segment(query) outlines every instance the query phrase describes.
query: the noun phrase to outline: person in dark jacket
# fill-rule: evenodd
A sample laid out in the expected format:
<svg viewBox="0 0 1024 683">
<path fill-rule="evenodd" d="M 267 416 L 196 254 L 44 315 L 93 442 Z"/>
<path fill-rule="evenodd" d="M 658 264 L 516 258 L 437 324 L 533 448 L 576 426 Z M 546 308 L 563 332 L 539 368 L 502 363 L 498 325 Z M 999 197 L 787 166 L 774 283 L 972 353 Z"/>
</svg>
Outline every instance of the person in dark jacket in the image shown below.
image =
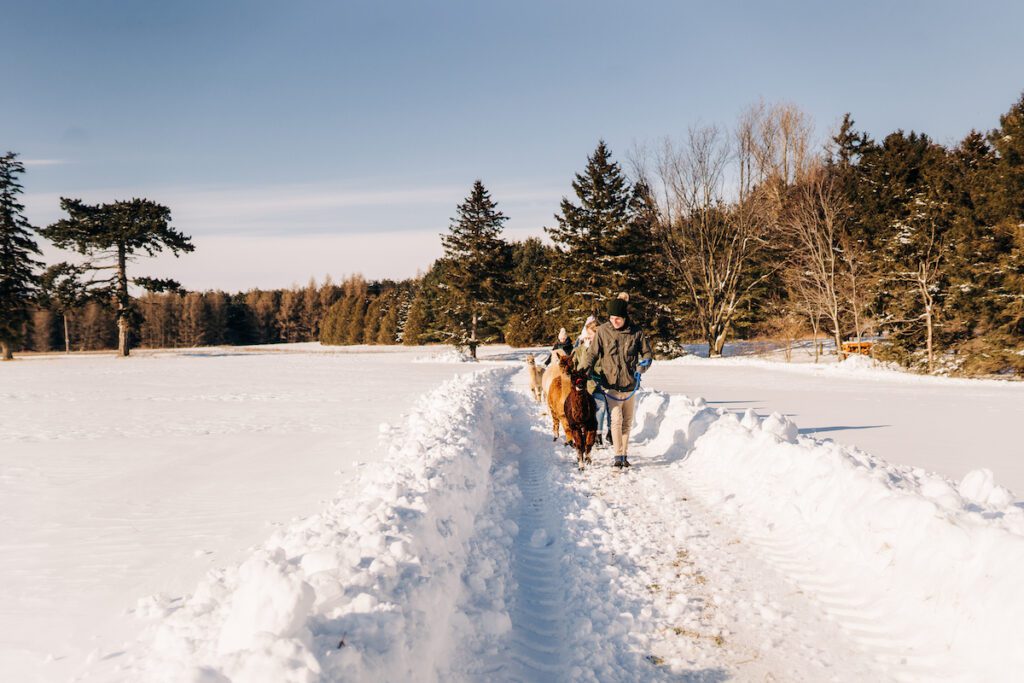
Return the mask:
<svg viewBox="0 0 1024 683">
<path fill-rule="evenodd" d="M 574 346 L 573 340 L 568 335 L 567 330 L 563 327 L 559 330 L 558 340 L 553 346 L 544 364 L 545 366 L 549 365 L 552 359 L 554 350 L 562 350 L 566 356 L 571 356 L 573 352 Z"/>
<path fill-rule="evenodd" d="M 628 317 L 628 294 L 620 293 L 618 297 L 610 301 L 607 309 L 609 320 L 599 326 L 590 347 L 586 365 L 587 371 L 592 374 L 599 365 L 597 376 L 609 403 L 612 439 L 615 455 L 614 467 L 629 467 L 628 457 L 628 442 L 635 411 L 636 397 L 634 391 L 637 387 L 640 375 L 648 369 L 653 361 L 651 345 L 642 329 Z"/>
</svg>

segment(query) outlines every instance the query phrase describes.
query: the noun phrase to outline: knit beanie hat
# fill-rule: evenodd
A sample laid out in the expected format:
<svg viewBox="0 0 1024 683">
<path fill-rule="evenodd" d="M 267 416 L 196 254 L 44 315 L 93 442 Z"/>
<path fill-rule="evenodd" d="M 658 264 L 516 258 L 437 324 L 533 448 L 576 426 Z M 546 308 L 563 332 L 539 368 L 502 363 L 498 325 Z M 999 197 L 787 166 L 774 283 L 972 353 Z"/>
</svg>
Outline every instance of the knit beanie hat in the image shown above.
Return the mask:
<svg viewBox="0 0 1024 683">
<path fill-rule="evenodd" d="M 592 315 L 588 316 L 584 323 L 578 336 L 578 339 L 584 339 L 587 335 L 587 327 L 592 323 L 596 323 L 596 318 Z"/>
<path fill-rule="evenodd" d="M 619 317 L 624 318 L 628 317 L 628 303 L 629 297 L 627 293 L 621 292 L 616 299 L 613 299 L 608 302 L 607 312 L 610 317 Z"/>
<path fill-rule="evenodd" d="M 560 342 L 564 342 L 567 340 L 568 336 L 566 329 L 563 327 L 561 327 L 558 335 L 558 339 Z"/>
</svg>

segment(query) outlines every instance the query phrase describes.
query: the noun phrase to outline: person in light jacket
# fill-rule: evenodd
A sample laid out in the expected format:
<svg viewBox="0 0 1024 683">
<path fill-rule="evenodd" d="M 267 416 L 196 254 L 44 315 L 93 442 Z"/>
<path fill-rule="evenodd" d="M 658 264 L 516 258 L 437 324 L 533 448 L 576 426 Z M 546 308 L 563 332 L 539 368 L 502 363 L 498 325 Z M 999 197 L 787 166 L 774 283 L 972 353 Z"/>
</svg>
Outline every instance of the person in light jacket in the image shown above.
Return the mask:
<svg viewBox="0 0 1024 683">
<path fill-rule="evenodd" d="M 594 396 L 596 405 L 596 416 L 598 427 L 595 445 L 599 447 L 611 446 L 611 430 L 608 412 L 608 403 L 602 389 L 593 379 L 587 381 L 587 391 Z M 579 370 L 584 368 L 588 360 L 589 352 L 598 328 L 598 323 L 595 317 L 589 315 L 577 339 L 577 343 L 572 355 L 574 369 Z M 595 366 L 593 374 L 600 373 L 600 368 Z M 606 445 L 603 436 L 607 434 L 608 442 Z"/>
</svg>

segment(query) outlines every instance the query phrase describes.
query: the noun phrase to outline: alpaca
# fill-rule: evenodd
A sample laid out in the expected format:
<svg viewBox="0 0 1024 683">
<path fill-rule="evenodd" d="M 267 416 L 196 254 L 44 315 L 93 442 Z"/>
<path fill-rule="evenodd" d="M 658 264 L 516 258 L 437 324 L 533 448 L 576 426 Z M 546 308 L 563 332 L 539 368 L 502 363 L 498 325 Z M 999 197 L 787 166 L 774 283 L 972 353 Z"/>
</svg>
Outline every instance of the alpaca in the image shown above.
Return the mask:
<svg viewBox="0 0 1024 683">
<path fill-rule="evenodd" d="M 548 381 L 546 388 L 547 402 L 550 415 L 552 419 L 553 441 L 558 440 L 560 424 L 565 433 L 568 442 L 571 443 L 571 438 L 564 412 L 564 404 L 571 388 L 569 372 L 572 362 L 571 357 L 561 353 L 558 357 L 557 364 L 553 363 L 545 373 L 544 379 Z"/>
<path fill-rule="evenodd" d="M 542 390 L 544 397 L 550 393 L 550 387 L 553 380 L 564 372 L 559 365 L 559 360 L 566 355 L 564 351 L 560 349 L 556 349 L 552 351 L 551 363 L 544 369 L 542 376 Z"/>
<path fill-rule="evenodd" d="M 578 467 L 582 472 L 585 463 L 589 465 L 592 461 L 590 453 L 595 443 L 597 434 L 596 403 L 594 398 L 587 390 L 587 371 L 581 370 L 570 371 L 570 389 L 564 401 L 564 414 L 567 425 L 566 431 L 577 451 L 578 459 Z"/>
<path fill-rule="evenodd" d="M 543 393 L 542 386 L 542 379 L 543 373 L 542 369 L 537 366 L 535 356 L 531 354 L 526 358 L 528 377 L 530 390 L 536 402 L 541 402 Z"/>
</svg>

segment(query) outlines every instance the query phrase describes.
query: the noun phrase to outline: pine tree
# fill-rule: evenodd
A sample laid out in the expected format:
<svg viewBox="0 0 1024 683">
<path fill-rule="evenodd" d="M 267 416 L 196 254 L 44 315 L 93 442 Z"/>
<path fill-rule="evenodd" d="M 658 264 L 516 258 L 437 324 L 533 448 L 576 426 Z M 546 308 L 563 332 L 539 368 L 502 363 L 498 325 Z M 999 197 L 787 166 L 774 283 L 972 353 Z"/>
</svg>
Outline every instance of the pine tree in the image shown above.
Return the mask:
<svg viewBox="0 0 1024 683">
<path fill-rule="evenodd" d="M 995 225 L 995 237 L 999 242 L 999 258 L 995 265 L 1003 274 L 1002 292 L 1004 303 L 993 317 L 992 324 L 1006 340 L 1008 344 L 1019 346 L 1024 340 L 1024 93 L 1005 115 L 1000 117 L 1000 127 L 990 133 L 989 138 L 998 158 L 994 168 L 993 196 L 994 214 L 998 219 Z"/>
<path fill-rule="evenodd" d="M 302 309 L 301 313 L 302 327 L 301 341 L 313 341 L 319 338 L 319 323 L 323 313 L 321 308 L 318 288 L 314 277 L 310 279 L 302 294 Z"/>
<path fill-rule="evenodd" d="M 831 138 L 832 146 L 829 162 L 833 165 L 848 167 L 856 164 L 859 160 L 861 155 L 872 143 L 865 132 L 857 132 L 854 127 L 855 123 L 850 113 L 848 111 L 844 116 L 838 132 Z"/>
<path fill-rule="evenodd" d="M 865 204 L 861 208 L 861 228 L 866 227 L 868 245 L 879 254 L 885 285 L 878 303 L 881 324 L 890 334 L 893 349 L 907 361 L 912 351 L 925 349 L 929 369 L 933 368 L 935 352 L 943 342 L 935 336 L 943 333 L 943 307 L 949 284 L 947 265 L 951 254 L 956 248 L 950 238 L 956 208 L 950 180 L 950 166 L 945 149 L 931 141 L 927 135 L 898 131 L 887 136 L 882 145 L 865 153 L 861 163 L 867 190 L 862 194 Z"/>
<path fill-rule="evenodd" d="M 180 335 L 179 342 L 182 347 L 198 347 L 208 343 L 206 337 L 207 309 L 202 295 L 197 292 L 189 292 L 183 297 L 182 306 L 182 312 L 179 330 Z"/>
<path fill-rule="evenodd" d="M 629 234 L 631 225 L 635 227 L 633 210 L 634 194 L 618 162 L 613 162 L 607 145 L 601 139 L 593 154 L 589 156 L 584 172 L 576 175 L 572 184 L 578 203 L 563 197 L 560 214 L 556 215 L 557 225 L 546 230 L 561 254 L 553 270 L 553 287 L 562 316 L 581 320 L 588 315 L 601 313 L 601 303 L 623 288 L 615 286 L 635 277 L 634 264 L 626 263 L 630 257 L 624 250 L 637 243 Z"/>
<path fill-rule="evenodd" d="M 128 278 L 127 265 L 140 250 L 151 256 L 166 249 L 176 256 L 195 250 L 189 237 L 170 227 L 170 209 L 145 198 L 89 206 L 80 200 L 61 198 L 61 207 L 69 216 L 39 231 L 59 248 L 74 249 L 90 258 L 87 267 L 95 276 L 90 283 L 93 293 L 98 296 L 107 295 L 115 302 L 118 330 L 118 351 L 121 356 L 129 356 L 132 333 L 139 323 L 139 312 L 128 286 L 133 284 L 149 291 L 163 291 L 179 288 L 175 280 L 144 277 Z M 102 278 L 110 270 L 113 274 Z"/>
<path fill-rule="evenodd" d="M 608 281 L 613 291 L 630 291 L 630 317 L 643 326 L 654 344 L 675 340 L 679 331 L 675 311 L 679 306 L 678 288 L 673 284 L 669 267 L 662 254 L 659 231 L 660 223 L 659 211 L 650 188 L 642 181 L 633 186 L 630 201 L 628 220 L 610 242 L 617 267 Z"/>
<path fill-rule="evenodd" d="M 29 318 L 30 307 L 38 281 L 36 269 L 42 265 L 32 257 L 41 254 L 32 235 L 33 228 L 24 215 L 24 207 L 18 199 L 23 190 L 18 177 L 25 172 L 24 165 L 18 161 L 16 153 L 10 152 L 0 157 L 0 359 L 12 360 L 14 347 L 21 342 L 23 333 Z"/>
<path fill-rule="evenodd" d="M 380 286 L 371 287 L 370 299 L 367 306 L 364 321 L 364 327 L 362 335 L 363 343 L 368 344 L 375 344 L 378 336 L 382 320 L 386 298 L 386 294 L 380 290 Z M 371 293 L 377 289 L 377 294 Z"/>
<path fill-rule="evenodd" d="M 401 343 L 405 345 L 418 345 L 426 342 L 427 331 L 430 323 L 427 296 L 421 287 L 411 301 L 406 321 L 402 330 Z"/>
<path fill-rule="evenodd" d="M 282 341 L 288 343 L 301 341 L 303 328 L 302 315 L 302 295 L 293 288 L 282 291 L 276 317 L 276 322 Z"/>
<path fill-rule="evenodd" d="M 476 347 L 480 342 L 500 339 L 500 317 L 509 288 L 507 279 L 509 253 L 508 245 L 501 237 L 503 225 L 508 218 L 500 211 L 481 181 L 477 180 L 465 201 L 457 207 L 457 217 L 452 219 L 448 232 L 442 239 L 446 259 L 450 266 L 446 292 L 454 330 L 461 335 L 460 344 L 468 345 L 472 356 L 476 358 Z"/>
<path fill-rule="evenodd" d="M 205 336 L 207 344 L 216 345 L 226 343 L 228 318 L 229 298 L 223 291 L 212 291 L 203 294 L 206 305 L 207 313 Z"/>
<path fill-rule="evenodd" d="M 536 238 L 511 243 L 511 277 L 512 287 L 509 298 L 509 314 L 504 331 L 505 342 L 514 346 L 527 346 L 544 343 L 554 336 L 560 326 L 558 318 L 546 314 L 547 303 L 544 297 L 544 288 L 551 271 L 551 265 L 557 254 L 554 249 Z"/>
<path fill-rule="evenodd" d="M 59 263 L 51 266 L 44 272 L 40 279 L 39 295 L 38 299 L 41 305 L 60 315 L 63 321 L 65 352 L 70 352 L 70 338 L 68 320 L 72 311 L 81 307 L 90 297 L 86 284 L 81 279 L 84 273 L 82 268 L 68 263 Z"/>
<path fill-rule="evenodd" d="M 251 312 L 256 335 L 256 344 L 275 343 L 280 340 L 276 320 L 280 291 L 266 291 L 256 289 L 246 293 L 246 302 Z"/>
</svg>

